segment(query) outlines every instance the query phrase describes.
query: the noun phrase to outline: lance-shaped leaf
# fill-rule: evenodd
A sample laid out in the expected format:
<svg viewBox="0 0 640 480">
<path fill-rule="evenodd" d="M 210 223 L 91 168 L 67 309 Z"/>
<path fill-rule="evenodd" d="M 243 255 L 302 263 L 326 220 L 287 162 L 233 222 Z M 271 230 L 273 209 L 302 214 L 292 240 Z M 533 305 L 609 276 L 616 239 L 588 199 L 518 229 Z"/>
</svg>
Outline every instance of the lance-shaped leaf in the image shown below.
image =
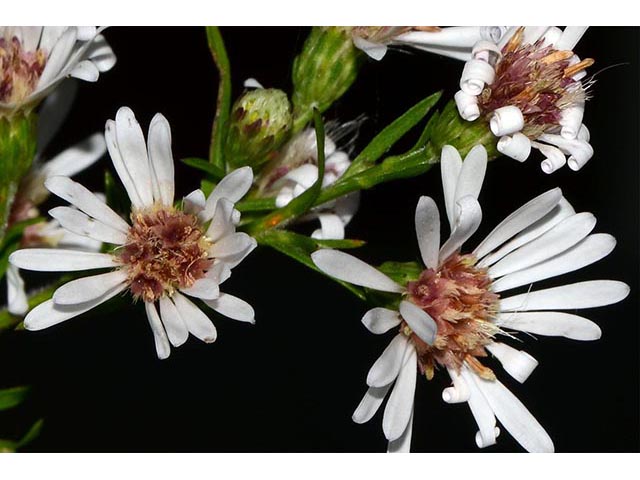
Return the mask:
<svg viewBox="0 0 640 480">
<path fill-rule="evenodd" d="M 219 73 L 219 80 L 216 115 L 213 123 L 209 156 L 209 161 L 219 169 L 225 170 L 225 161 L 223 156 L 223 152 L 228 130 L 228 123 L 231 104 L 231 82 L 230 65 L 225 46 L 220 32 L 218 27 L 210 26 L 206 28 L 209 48 Z"/>
<path fill-rule="evenodd" d="M 315 182 L 305 191 L 300 195 L 292 200 L 285 206 L 279 209 L 262 219 L 247 226 L 247 232 L 255 236 L 264 231 L 285 223 L 290 220 L 302 215 L 312 208 L 321 192 L 325 169 L 325 161 L 324 148 L 325 138 L 324 125 L 320 114 L 318 110 L 314 110 L 314 121 L 317 143 L 317 158 L 318 176 Z"/>
<path fill-rule="evenodd" d="M 211 176 L 216 181 L 220 180 L 226 175 L 223 169 L 212 163 L 211 163 L 204 159 L 193 157 L 189 157 L 187 158 L 181 159 L 181 162 L 189 166 L 204 172 Z"/>
<path fill-rule="evenodd" d="M 360 153 L 353 161 L 348 169 L 342 177 L 344 179 L 361 172 L 373 166 L 379 158 L 383 155 L 401 138 L 418 123 L 425 117 L 441 97 L 441 92 L 437 92 L 422 100 L 412 107 L 386 127 L 377 135 L 373 139 Z"/>
<path fill-rule="evenodd" d="M 30 387 L 26 386 L 17 386 L 19 387 L 14 387 L 0 390 L 0 411 L 10 409 L 15 407 L 21 404 L 29 393 Z"/>
<path fill-rule="evenodd" d="M 18 449 L 22 448 L 26 446 L 32 442 L 39 436 L 42 429 L 44 423 L 44 419 L 40 419 L 35 422 L 22 438 L 17 442 L 15 448 Z"/>
</svg>

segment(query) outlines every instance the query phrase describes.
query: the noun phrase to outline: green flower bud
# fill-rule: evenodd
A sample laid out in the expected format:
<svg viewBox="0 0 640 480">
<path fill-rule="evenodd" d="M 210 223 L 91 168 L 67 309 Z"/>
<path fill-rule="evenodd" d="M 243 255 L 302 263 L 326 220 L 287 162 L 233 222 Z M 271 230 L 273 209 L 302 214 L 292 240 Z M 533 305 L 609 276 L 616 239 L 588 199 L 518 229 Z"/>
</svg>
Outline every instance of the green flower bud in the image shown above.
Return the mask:
<svg viewBox="0 0 640 480">
<path fill-rule="evenodd" d="M 301 53 L 295 58 L 292 71 L 293 89 L 292 101 L 294 108 L 294 132 L 300 131 L 312 117 L 313 107 L 323 112 L 345 93 L 355 80 L 365 55 L 362 51 L 355 47 L 351 35 L 352 27 L 314 27 L 304 45 Z"/>
<path fill-rule="evenodd" d="M 28 172 L 36 153 L 37 131 L 37 116 L 33 114 L 24 115 L 17 114 L 10 117 L 0 118 L 0 172 L 2 172 L 0 179 L 0 242 L 4 237 L 12 205 L 21 180 Z"/>
<path fill-rule="evenodd" d="M 230 166 L 234 168 L 247 165 L 255 167 L 271 159 L 275 152 L 290 136 L 292 122 L 291 107 L 286 94 L 280 90 L 274 89 L 256 89 L 246 93 L 237 100 L 232 108 L 225 155 Z"/>
<path fill-rule="evenodd" d="M 484 146 L 487 152 L 490 161 L 501 155 L 497 150 L 497 139 L 491 131 L 487 122 L 481 119 L 471 122 L 461 119 L 454 100 L 450 100 L 440 114 L 434 114 L 430 121 L 430 143 L 439 153 L 444 145 L 450 145 L 454 147 L 459 151 L 460 155 L 464 158 L 473 147 L 480 144 Z"/>
</svg>

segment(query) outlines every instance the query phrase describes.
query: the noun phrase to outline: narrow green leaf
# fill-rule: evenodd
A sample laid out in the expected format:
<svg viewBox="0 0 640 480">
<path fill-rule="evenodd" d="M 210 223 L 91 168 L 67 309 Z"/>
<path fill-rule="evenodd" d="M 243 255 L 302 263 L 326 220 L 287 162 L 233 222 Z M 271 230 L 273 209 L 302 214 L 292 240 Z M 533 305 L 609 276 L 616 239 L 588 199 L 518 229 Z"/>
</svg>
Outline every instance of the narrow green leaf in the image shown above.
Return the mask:
<svg viewBox="0 0 640 480">
<path fill-rule="evenodd" d="M 16 449 L 20 449 L 29 444 L 37 438 L 40 434 L 44 423 L 44 419 L 40 419 L 35 422 L 23 437 L 19 441 L 16 445 Z"/>
<path fill-rule="evenodd" d="M 411 129 L 424 118 L 441 97 L 441 92 L 437 92 L 422 100 L 412 107 L 377 134 L 373 139 L 352 162 L 349 168 L 342 177 L 344 179 L 361 172 L 374 165 L 377 160 L 383 155 L 401 138 Z"/>
<path fill-rule="evenodd" d="M 408 281 L 413 281 L 417 280 L 424 269 L 418 262 L 386 262 L 376 268 L 401 285 L 406 285 Z"/>
<path fill-rule="evenodd" d="M 315 130 L 317 141 L 317 157 L 318 177 L 312 186 L 285 206 L 268 215 L 262 219 L 247 226 L 247 232 L 255 236 L 266 230 L 282 225 L 291 220 L 304 214 L 313 206 L 315 201 L 322 191 L 322 183 L 324 176 L 325 167 L 324 144 L 325 135 L 324 132 L 324 125 L 320 113 L 314 109 L 314 118 Z"/>
<path fill-rule="evenodd" d="M 241 212 L 247 212 L 270 211 L 276 209 L 275 198 L 256 198 L 254 199 L 248 199 L 235 204 L 235 208 Z"/>
<path fill-rule="evenodd" d="M 366 242 L 362 240 L 350 239 L 339 239 L 329 240 L 317 239 L 313 239 L 318 247 L 326 248 L 343 249 L 352 249 L 362 247 Z"/>
<path fill-rule="evenodd" d="M 24 400 L 30 391 L 30 387 L 26 386 L 19 386 L 0 390 L 0 411 L 10 409 L 15 407 L 21 404 Z"/>
<path fill-rule="evenodd" d="M 316 266 L 311 259 L 310 254 L 317 250 L 319 245 L 315 239 L 284 230 L 267 230 L 261 234 L 258 238 L 259 243 L 270 247 L 290 257 L 313 270 L 322 273 Z M 336 279 L 332 277 L 328 277 L 340 284 L 363 301 L 366 301 L 366 296 L 361 288 L 345 282 Z"/>
<path fill-rule="evenodd" d="M 188 158 L 181 159 L 181 162 L 191 167 L 195 168 L 204 172 L 212 176 L 216 180 L 221 180 L 225 175 L 224 170 L 218 167 L 214 164 L 200 158 L 190 157 Z"/>
<path fill-rule="evenodd" d="M 209 155 L 209 161 L 219 169 L 224 171 L 226 166 L 223 153 L 228 130 L 228 125 L 231 103 L 231 80 L 230 65 L 225 46 L 220 32 L 218 27 L 210 26 L 206 28 L 209 48 L 219 73 L 219 81 L 217 103 L 217 108 L 212 128 L 211 141 Z"/>
</svg>

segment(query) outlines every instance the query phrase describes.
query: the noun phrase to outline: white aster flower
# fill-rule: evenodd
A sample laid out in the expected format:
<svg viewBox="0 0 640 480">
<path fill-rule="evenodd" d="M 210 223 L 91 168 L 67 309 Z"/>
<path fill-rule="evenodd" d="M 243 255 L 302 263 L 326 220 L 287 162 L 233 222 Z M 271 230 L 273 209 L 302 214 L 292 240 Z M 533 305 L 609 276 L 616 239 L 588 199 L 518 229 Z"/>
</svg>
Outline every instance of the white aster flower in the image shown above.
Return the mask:
<svg viewBox="0 0 640 480">
<path fill-rule="evenodd" d="M 385 55 L 390 45 L 401 46 L 406 46 L 464 61 L 469 60 L 471 56 L 472 48 L 478 41 L 483 40 L 498 42 L 506 30 L 506 27 L 490 26 L 457 26 L 444 28 L 438 27 L 355 27 L 352 34 L 354 45 L 375 60 L 381 60 Z"/>
<path fill-rule="evenodd" d="M 100 72 L 108 71 L 115 63 L 116 57 L 104 38 L 100 33 L 103 29 L 92 27 L 49 27 L 7 27 L 0 27 L 0 115 L 9 115 L 18 110 L 32 108 L 69 76 L 93 82 L 98 79 Z"/>
<path fill-rule="evenodd" d="M 279 155 L 261 176 L 259 188 L 263 195 L 276 194 L 276 207 L 284 207 L 292 200 L 300 195 L 314 184 L 318 177 L 316 136 L 314 128 L 308 128 L 298 134 L 286 144 Z M 313 232 L 312 237 L 320 239 L 343 239 L 345 235 L 345 228 L 357 211 L 359 204 L 359 191 L 337 199 L 319 207 L 300 220 L 308 220 L 319 219 L 321 227 Z M 327 135 L 325 139 L 324 151 L 325 157 L 325 170 L 322 182 L 323 188 L 332 184 L 341 177 L 351 164 L 351 160 L 346 152 L 337 149 L 335 142 Z M 356 128 L 360 120 L 337 127 L 347 131 Z"/>
<path fill-rule="evenodd" d="M 245 233 L 236 233 L 234 220 L 239 217 L 233 206 L 250 188 L 253 176 L 250 167 L 238 169 L 223 178 L 208 198 L 199 189 L 185 197 L 182 209 L 174 207 L 174 167 L 171 149 L 171 135 L 169 123 L 160 113 L 155 116 L 150 124 L 147 144 L 140 126 L 129 108 L 123 107 L 117 113 L 115 121 L 107 120 L 105 136 L 111 159 L 132 203 L 131 225 L 86 188 L 64 176 L 49 177 L 45 185 L 51 192 L 68 201 L 77 208 L 57 207 L 49 212 L 66 230 L 115 246 L 111 253 L 99 253 L 54 249 L 25 249 L 14 252 L 8 260 L 16 267 L 38 271 L 78 271 L 109 268 L 109 272 L 77 279 L 58 288 L 51 299 L 34 308 L 25 318 L 25 328 L 32 330 L 43 329 L 82 314 L 128 289 L 134 298 L 144 300 L 147 317 L 153 331 L 158 358 L 168 358 L 171 344 L 176 347 L 187 341 L 189 333 L 206 342 L 214 342 L 217 335 L 214 324 L 187 296 L 198 298 L 214 310 L 233 319 L 254 323 L 254 312 L 251 306 L 239 298 L 220 292 L 219 285 L 229 277 L 232 269 L 256 246 L 256 241 Z"/>
<path fill-rule="evenodd" d="M 71 106 L 75 92 L 76 83 L 69 80 L 62 85 L 46 98 L 39 113 L 39 124 L 36 156 L 33 161 L 31 169 L 20 185 L 12 206 L 8 223 L 9 227 L 19 222 L 35 218 L 40 215 L 38 207 L 48 198 L 49 194 L 44 185 L 46 178 L 57 175 L 72 176 L 94 164 L 106 151 L 106 144 L 102 135 L 97 133 L 67 149 L 50 159 L 43 157 L 42 153 L 61 125 Z M 101 242 L 72 233 L 62 228 L 56 220 L 31 225 L 25 228 L 21 242 L 21 247 L 52 247 L 99 251 L 101 247 Z M 14 315 L 24 315 L 28 309 L 25 285 L 17 267 L 9 264 L 7 274 L 7 310 Z"/>
<path fill-rule="evenodd" d="M 454 97 L 462 119 L 471 121 L 481 118 L 488 122 L 493 133 L 499 138 L 497 149 L 505 155 L 520 161 L 528 159 L 532 147 L 538 149 L 546 158 L 540 165 L 545 173 L 551 173 L 566 164 L 575 172 L 583 167 L 593 154 L 588 128 L 582 123 L 589 82 L 585 84 L 581 81 L 586 75 L 585 69 L 595 62 L 591 59 L 581 60 L 572 50 L 585 32 L 587 27 L 566 27 L 564 31 L 556 27 L 512 27 L 499 42 L 480 41 L 473 48 L 473 58 L 466 63 L 460 81 L 460 89 Z"/>
<path fill-rule="evenodd" d="M 463 163 L 455 148 L 443 148 L 441 163 L 446 213 L 451 229 L 450 237 L 440 247 L 440 216 L 434 201 L 428 197 L 420 197 L 415 214 L 416 230 L 420 252 L 425 268 L 417 280 L 400 285 L 378 270 L 348 254 L 333 250 L 319 250 L 312 255 L 315 264 L 326 273 L 341 280 L 372 289 L 402 294 L 399 311 L 382 308 L 370 309 L 361 320 L 372 333 L 381 334 L 395 327 L 399 332 L 370 370 L 367 377 L 368 391 L 352 416 L 355 422 L 362 423 L 372 418 L 390 391 L 383 418 L 383 430 L 389 442 L 389 451 L 408 451 L 410 447 L 416 378 L 418 370 L 430 380 L 436 368 L 446 369 L 454 385 L 443 390 L 442 397 L 446 403 L 467 402 L 479 428 L 475 441 L 480 448 L 494 444 L 499 431 L 495 419 L 529 452 L 551 452 L 554 448 L 551 439 L 534 417 L 480 360 L 491 353 L 515 380 L 524 383 L 538 363 L 533 357 L 502 342 L 497 337 L 514 338 L 513 331 L 594 341 L 602 334 L 597 325 L 583 317 L 558 311 L 597 307 L 618 302 L 627 296 L 630 287 L 621 282 L 607 280 L 589 281 L 502 297 L 503 292 L 582 268 L 608 255 L 615 246 L 615 239 L 607 234 L 590 234 L 595 225 L 595 217 L 589 213 L 576 213 L 557 188 L 538 196 L 507 217 L 469 254 L 460 253 L 461 246 L 477 229 L 481 220 L 481 210 L 477 200 L 485 173 L 487 157 L 484 147 L 474 147 Z"/>
</svg>

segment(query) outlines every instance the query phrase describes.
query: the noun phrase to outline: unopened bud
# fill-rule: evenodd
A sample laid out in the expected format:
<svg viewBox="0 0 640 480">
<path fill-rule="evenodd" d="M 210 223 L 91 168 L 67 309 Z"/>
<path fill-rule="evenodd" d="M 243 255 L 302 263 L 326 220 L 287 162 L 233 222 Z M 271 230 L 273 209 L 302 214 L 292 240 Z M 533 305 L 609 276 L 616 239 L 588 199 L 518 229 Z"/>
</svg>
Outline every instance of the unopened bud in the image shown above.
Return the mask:
<svg viewBox="0 0 640 480">
<path fill-rule="evenodd" d="M 292 75 L 293 87 L 292 101 L 294 108 L 294 132 L 300 131 L 312 117 L 313 107 L 323 112 L 345 93 L 355 80 L 365 54 L 354 45 L 351 32 L 352 28 L 346 27 L 314 27 L 304 44 L 302 52 L 294 60 Z"/>
<path fill-rule="evenodd" d="M 231 167 L 235 168 L 247 165 L 255 167 L 271 159 L 275 152 L 290 136 L 292 121 L 291 109 L 289 101 L 285 93 L 276 89 L 258 89 L 247 92 L 236 101 L 231 112 L 231 118 L 226 147 L 226 157 Z"/>
</svg>

